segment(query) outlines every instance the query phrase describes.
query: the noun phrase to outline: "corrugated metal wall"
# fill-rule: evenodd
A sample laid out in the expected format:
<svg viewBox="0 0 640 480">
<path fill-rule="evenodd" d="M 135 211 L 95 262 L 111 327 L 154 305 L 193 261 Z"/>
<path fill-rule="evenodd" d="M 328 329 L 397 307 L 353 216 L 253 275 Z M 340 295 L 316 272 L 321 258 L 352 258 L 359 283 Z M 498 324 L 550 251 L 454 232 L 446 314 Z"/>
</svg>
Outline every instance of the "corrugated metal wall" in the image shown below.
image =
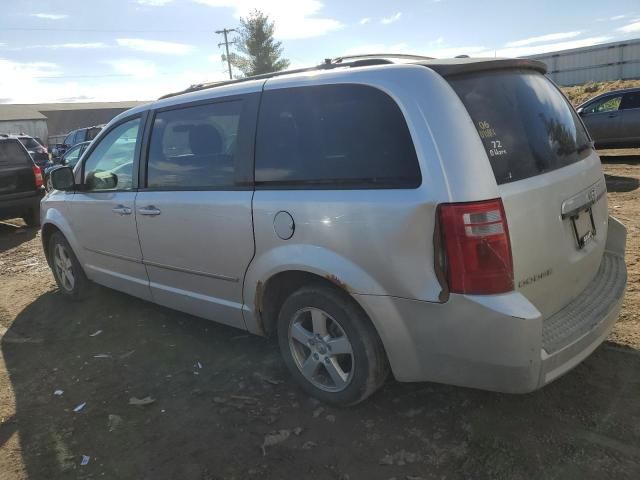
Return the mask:
<svg viewBox="0 0 640 480">
<path fill-rule="evenodd" d="M 640 38 L 621 42 L 617 42 L 550 53 L 525 57 L 543 61 L 547 66 L 549 76 L 558 84 L 567 86 L 581 84 L 596 81 L 604 81 L 624 79 L 640 79 Z"/>
<path fill-rule="evenodd" d="M 30 136 L 38 137 L 47 143 L 48 134 L 47 123 L 45 119 L 35 119 L 33 120 L 8 120 L 0 121 L 0 133 L 9 133 L 13 134 L 24 133 Z"/>
</svg>

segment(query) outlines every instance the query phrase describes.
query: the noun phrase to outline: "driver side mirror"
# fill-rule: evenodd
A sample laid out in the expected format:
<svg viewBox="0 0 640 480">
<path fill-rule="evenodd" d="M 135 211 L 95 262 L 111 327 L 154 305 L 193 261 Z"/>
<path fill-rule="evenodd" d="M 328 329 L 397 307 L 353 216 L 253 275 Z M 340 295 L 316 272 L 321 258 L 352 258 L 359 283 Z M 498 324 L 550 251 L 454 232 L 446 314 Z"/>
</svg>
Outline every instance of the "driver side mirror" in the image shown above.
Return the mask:
<svg viewBox="0 0 640 480">
<path fill-rule="evenodd" d="M 49 175 L 51 187 L 56 190 L 65 191 L 69 191 L 75 189 L 75 181 L 73 171 L 70 167 L 65 166 L 61 166 L 52 170 Z"/>
</svg>

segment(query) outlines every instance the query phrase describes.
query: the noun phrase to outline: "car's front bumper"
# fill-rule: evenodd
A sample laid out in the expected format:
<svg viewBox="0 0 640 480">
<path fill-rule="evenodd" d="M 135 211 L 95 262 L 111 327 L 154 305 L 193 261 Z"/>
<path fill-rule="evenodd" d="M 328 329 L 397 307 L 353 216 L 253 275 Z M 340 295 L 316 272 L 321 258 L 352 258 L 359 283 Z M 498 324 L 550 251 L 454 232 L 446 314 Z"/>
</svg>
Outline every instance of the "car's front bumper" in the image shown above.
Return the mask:
<svg viewBox="0 0 640 480">
<path fill-rule="evenodd" d="M 598 273 L 582 294 L 557 313 L 545 319 L 523 295 L 517 292 L 491 296 L 451 295 L 448 302 L 442 304 L 383 296 L 356 295 L 357 299 L 372 319 L 384 343 L 394 375 L 399 381 L 432 381 L 511 393 L 522 393 L 534 390 L 554 380 L 577 365 L 595 350 L 606 338 L 616 321 L 622 304 L 626 282 L 626 268 L 624 262 L 625 229 L 618 221 L 610 219 L 607 247 Z"/>
</svg>

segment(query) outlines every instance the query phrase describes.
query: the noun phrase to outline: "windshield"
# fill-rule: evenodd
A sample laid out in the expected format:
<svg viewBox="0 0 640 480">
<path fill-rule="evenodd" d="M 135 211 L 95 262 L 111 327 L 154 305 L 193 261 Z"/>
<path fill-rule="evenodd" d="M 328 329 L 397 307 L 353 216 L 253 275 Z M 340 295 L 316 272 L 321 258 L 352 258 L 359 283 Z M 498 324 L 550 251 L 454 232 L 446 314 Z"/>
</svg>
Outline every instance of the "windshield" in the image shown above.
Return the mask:
<svg viewBox="0 0 640 480">
<path fill-rule="evenodd" d="M 40 147 L 42 146 L 34 139 L 30 137 L 20 137 L 19 139 L 22 144 L 29 150 L 33 150 Z"/>
<path fill-rule="evenodd" d="M 496 180 L 500 184 L 516 181 L 561 168 L 585 158 L 591 151 L 590 140 L 582 124 L 574 110 L 557 88 L 544 76 L 536 72 L 514 70 L 473 74 L 450 79 L 450 83 L 464 104 L 476 127 L 488 155 Z"/>
</svg>

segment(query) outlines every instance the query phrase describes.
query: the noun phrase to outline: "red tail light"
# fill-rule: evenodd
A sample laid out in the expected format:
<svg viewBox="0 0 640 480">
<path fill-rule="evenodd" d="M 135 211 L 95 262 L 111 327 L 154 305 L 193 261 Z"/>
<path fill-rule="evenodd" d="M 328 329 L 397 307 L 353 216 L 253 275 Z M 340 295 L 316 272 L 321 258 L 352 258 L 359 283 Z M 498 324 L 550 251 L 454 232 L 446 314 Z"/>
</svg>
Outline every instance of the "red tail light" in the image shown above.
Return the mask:
<svg viewBox="0 0 640 480">
<path fill-rule="evenodd" d="M 43 186 L 43 179 L 42 172 L 41 168 L 36 165 L 33 165 L 33 171 L 35 178 L 36 189 L 37 188 L 39 188 Z"/>
<path fill-rule="evenodd" d="M 444 245 L 446 250 L 446 268 L 450 292 L 455 293 L 480 294 L 496 294 L 513 290 L 513 267 L 509 236 L 505 213 L 501 199 L 494 199 L 485 201 L 439 205 L 439 216 Z"/>
</svg>

